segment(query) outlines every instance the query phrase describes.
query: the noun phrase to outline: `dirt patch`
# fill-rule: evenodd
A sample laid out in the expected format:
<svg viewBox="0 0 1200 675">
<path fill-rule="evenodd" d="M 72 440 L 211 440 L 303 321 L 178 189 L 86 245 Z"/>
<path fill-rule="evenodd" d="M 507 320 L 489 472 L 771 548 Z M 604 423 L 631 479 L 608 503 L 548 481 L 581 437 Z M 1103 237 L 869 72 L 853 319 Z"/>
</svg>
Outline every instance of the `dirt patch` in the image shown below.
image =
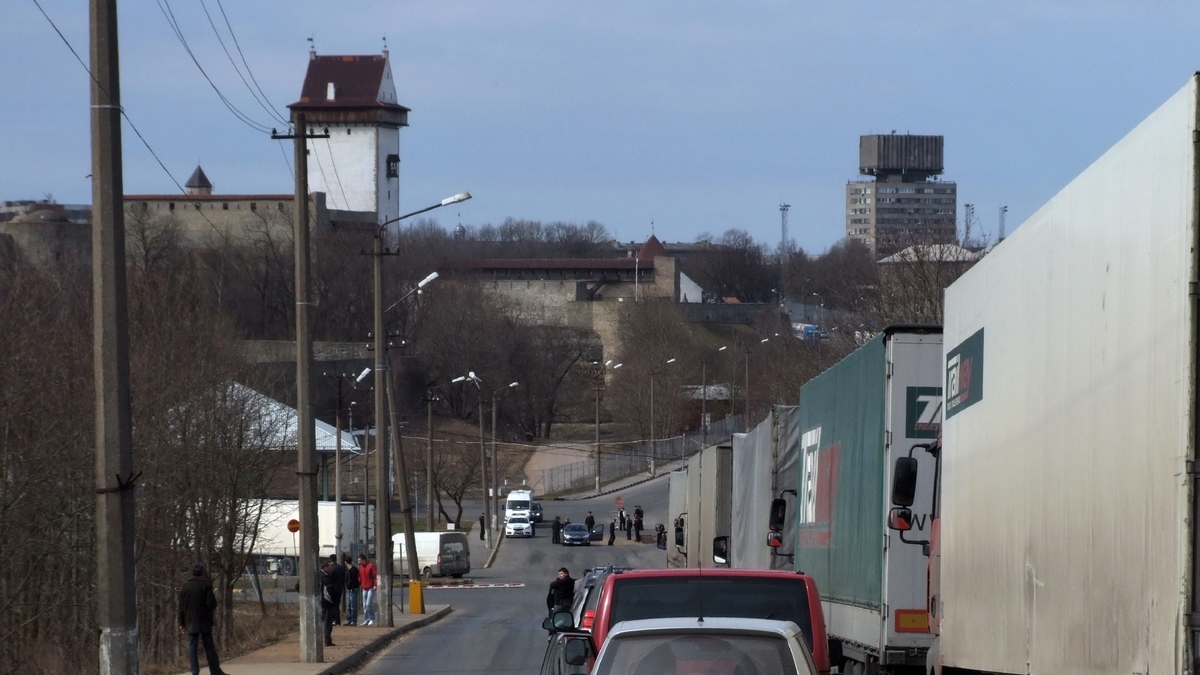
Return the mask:
<svg viewBox="0 0 1200 675">
<path fill-rule="evenodd" d="M 229 640 L 222 640 L 219 632 L 214 635 L 220 657 L 223 662 L 255 651 L 296 633 L 299 623 L 299 604 L 289 602 L 267 602 L 265 615 L 257 602 L 234 602 L 233 632 Z M 143 660 L 140 665 L 140 672 L 146 675 L 168 675 L 172 673 L 186 672 L 190 670 L 187 653 L 187 639 L 184 635 L 180 641 L 179 657 L 167 663 L 156 663 Z"/>
</svg>

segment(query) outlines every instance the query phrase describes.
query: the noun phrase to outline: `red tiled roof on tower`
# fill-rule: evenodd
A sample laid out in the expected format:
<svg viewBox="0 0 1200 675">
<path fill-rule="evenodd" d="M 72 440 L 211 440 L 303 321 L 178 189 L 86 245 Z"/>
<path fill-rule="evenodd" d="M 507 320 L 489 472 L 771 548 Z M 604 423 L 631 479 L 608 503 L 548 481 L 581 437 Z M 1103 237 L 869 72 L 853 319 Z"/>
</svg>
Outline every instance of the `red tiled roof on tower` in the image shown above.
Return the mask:
<svg viewBox="0 0 1200 675">
<path fill-rule="evenodd" d="M 388 121 L 405 127 L 409 109 L 394 101 L 394 93 L 386 53 L 381 55 L 341 55 L 329 56 L 312 54 L 299 100 L 287 107 L 309 113 L 311 121 L 317 121 L 324 116 L 353 111 L 368 111 L 375 116 L 384 115 Z M 339 117 L 336 121 L 347 121 Z"/>
<path fill-rule="evenodd" d="M 656 257 L 667 257 L 669 254 L 665 248 L 654 234 L 650 237 L 637 253 L 635 257 L 639 260 L 647 261 L 652 260 Z"/>
</svg>

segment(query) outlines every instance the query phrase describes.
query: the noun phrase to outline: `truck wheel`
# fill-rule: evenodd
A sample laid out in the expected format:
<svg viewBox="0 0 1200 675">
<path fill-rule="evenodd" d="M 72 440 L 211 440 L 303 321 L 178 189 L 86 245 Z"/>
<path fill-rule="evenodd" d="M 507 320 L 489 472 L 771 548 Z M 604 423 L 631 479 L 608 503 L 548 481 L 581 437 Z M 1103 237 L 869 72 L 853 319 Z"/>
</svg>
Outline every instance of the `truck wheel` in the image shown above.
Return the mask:
<svg viewBox="0 0 1200 675">
<path fill-rule="evenodd" d="M 427 580 L 432 578 L 432 572 L 430 567 L 425 567 L 422 571 L 422 578 Z"/>
<path fill-rule="evenodd" d="M 282 576 L 296 576 L 295 564 L 291 558 L 285 558 L 280 561 L 279 568 Z"/>
</svg>

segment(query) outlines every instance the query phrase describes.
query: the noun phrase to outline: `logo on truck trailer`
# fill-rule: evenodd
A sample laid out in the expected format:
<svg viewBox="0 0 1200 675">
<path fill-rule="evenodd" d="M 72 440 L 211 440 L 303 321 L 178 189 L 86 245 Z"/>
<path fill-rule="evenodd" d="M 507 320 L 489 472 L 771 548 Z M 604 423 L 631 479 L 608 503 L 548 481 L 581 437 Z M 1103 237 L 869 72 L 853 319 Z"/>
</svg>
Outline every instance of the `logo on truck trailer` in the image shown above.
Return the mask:
<svg viewBox="0 0 1200 675">
<path fill-rule="evenodd" d="M 947 354 L 946 371 L 946 394 L 945 417 L 950 418 L 983 399 L 983 366 L 984 332 L 982 328 Z"/>
<path fill-rule="evenodd" d="M 906 391 L 906 434 L 909 439 L 936 439 L 940 433 L 942 417 L 942 389 L 938 387 L 908 387 Z"/>
<path fill-rule="evenodd" d="M 804 432 L 801 441 L 801 482 L 798 498 L 799 544 L 803 546 L 828 546 L 832 536 L 832 513 L 836 495 L 840 443 L 821 447 L 821 427 Z"/>
</svg>

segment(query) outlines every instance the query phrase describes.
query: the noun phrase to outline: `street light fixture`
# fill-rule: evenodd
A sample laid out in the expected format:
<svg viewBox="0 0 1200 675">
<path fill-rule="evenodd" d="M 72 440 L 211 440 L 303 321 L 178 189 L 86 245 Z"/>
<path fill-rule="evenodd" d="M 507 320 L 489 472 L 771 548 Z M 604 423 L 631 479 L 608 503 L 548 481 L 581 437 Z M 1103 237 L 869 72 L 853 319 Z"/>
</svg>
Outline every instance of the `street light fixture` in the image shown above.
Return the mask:
<svg viewBox="0 0 1200 675">
<path fill-rule="evenodd" d="M 378 609 L 376 614 L 381 626 L 394 627 L 391 598 L 392 586 L 392 552 L 388 454 L 383 444 L 386 434 L 380 432 L 386 426 L 384 405 L 385 379 L 388 369 L 385 361 L 383 285 L 382 259 L 384 254 L 383 239 L 384 229 L 389 225 L 430 210 L 471 199 L 470 193 L 462 192 L 435 204 L 380 223 L 375 233 L 373 249 L 374 319 L 376 448 L 376 486 L 377 498 L 375 531 L 378 578 Z M 411 509 L 404 508 L 406 552 L 410 561 L 416 561 L 416 548 Z M 412 605 L 424 608 L 419 578 L 410 576 L 410 597 Z M 407 482 L 400 480 L 403 503 L 408 504 Z"/>
</svg>

